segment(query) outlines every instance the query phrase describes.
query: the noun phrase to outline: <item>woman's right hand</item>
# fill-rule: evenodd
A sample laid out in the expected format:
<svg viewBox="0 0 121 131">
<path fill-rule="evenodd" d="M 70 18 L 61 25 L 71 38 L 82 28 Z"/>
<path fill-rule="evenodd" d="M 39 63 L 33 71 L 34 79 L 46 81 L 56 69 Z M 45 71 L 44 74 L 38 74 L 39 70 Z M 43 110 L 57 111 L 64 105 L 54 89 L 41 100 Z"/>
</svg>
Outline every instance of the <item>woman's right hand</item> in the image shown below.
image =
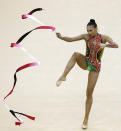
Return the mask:
<svg viewBox="0 0 121 131">
<path fill-rule="evenodd" d="M 56 36 L 59 38 L 61 38 L 61 34 L 60 33 L 56 33 Z"/>
</svg>

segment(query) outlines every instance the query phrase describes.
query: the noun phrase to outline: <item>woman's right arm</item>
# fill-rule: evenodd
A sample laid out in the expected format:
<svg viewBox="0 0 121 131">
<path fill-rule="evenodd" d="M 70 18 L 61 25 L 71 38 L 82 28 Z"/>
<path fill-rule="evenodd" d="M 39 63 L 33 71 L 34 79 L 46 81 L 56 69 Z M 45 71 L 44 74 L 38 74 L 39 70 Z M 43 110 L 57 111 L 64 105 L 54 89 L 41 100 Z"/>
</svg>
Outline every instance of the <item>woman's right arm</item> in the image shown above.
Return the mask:
<svg viewBox="0 0 121 131">
<path fill-rule="evenodd" d="M 59 33 L 56 33 L 56 35 L 58 38 L 67 42 L 72 42 L 80 40 L 85 40 L 86 34 L 84 34 L 74 37 L 61 37 L 63 36 Z"/>
</svg>

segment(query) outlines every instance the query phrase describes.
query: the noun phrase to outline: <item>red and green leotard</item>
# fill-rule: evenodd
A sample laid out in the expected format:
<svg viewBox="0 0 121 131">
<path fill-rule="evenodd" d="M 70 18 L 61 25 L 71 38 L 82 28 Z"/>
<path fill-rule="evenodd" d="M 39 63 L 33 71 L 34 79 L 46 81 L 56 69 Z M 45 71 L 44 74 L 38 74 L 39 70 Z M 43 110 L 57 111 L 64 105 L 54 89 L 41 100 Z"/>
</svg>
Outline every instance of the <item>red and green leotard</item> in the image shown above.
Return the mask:
<svg viewBox="0 0 121 131">
<path fill-rule="evenodd" d="M 88 71 L 93 70 L 94 70 L 98 72 L 100 71 L 101 65 L 101 57 L 103 53 L 104 49 L 102 49 L 100 45 L 101 41 L 101 36 L 99 33 L 96 39 L 95 39 L 94 38 L 90 36 L 88 42 L 87 43 L 86 52 L 86 56 L 87 70 L 90 70 Z M 94 40 L 96 41 L 96 44 L 94 44 Z"/>
</svg>

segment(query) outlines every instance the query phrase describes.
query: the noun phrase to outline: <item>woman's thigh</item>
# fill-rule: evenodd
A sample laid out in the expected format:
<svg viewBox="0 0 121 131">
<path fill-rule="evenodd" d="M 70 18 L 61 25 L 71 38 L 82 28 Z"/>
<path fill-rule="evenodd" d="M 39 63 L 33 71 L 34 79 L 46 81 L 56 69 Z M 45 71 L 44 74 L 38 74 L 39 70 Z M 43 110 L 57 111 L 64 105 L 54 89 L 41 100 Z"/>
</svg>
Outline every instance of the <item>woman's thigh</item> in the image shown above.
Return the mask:
<svg viewBox="0 0 121 131">
<path fill-rule="evenodd" d="M 85 59 L 87 58 L 82 54 L 80 53 L 76 53 L 77 57 L 76 58 L 77 63 L 79 67 L 85 70 L 87 69 L 87 64 Z"/>
</svg>

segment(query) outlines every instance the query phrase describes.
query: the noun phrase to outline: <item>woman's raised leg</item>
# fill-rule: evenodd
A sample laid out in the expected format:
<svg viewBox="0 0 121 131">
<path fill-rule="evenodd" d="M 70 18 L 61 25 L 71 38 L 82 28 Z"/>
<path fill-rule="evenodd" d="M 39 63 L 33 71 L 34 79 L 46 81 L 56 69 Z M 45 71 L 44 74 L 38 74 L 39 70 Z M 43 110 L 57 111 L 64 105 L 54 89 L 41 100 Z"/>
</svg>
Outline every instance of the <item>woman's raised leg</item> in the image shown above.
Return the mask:
<svg viewBox="0 0 121 131">
<path fill-rule="evenodd" d="M 63 82 L 61 81 L 65 81 L 66 79 L 66 77 L 71 70 L 74 66 L 76 63 L 81 67 L 79 68 L 85 69 L 86 71 L 87 65 L 85 61 L 85 56 L 77 52 L 75 52 L 72 56 L 67 64 L 67 65 L 63 73 L 56 83 L 57 87 L 58 86 Z"/>
</svg>

